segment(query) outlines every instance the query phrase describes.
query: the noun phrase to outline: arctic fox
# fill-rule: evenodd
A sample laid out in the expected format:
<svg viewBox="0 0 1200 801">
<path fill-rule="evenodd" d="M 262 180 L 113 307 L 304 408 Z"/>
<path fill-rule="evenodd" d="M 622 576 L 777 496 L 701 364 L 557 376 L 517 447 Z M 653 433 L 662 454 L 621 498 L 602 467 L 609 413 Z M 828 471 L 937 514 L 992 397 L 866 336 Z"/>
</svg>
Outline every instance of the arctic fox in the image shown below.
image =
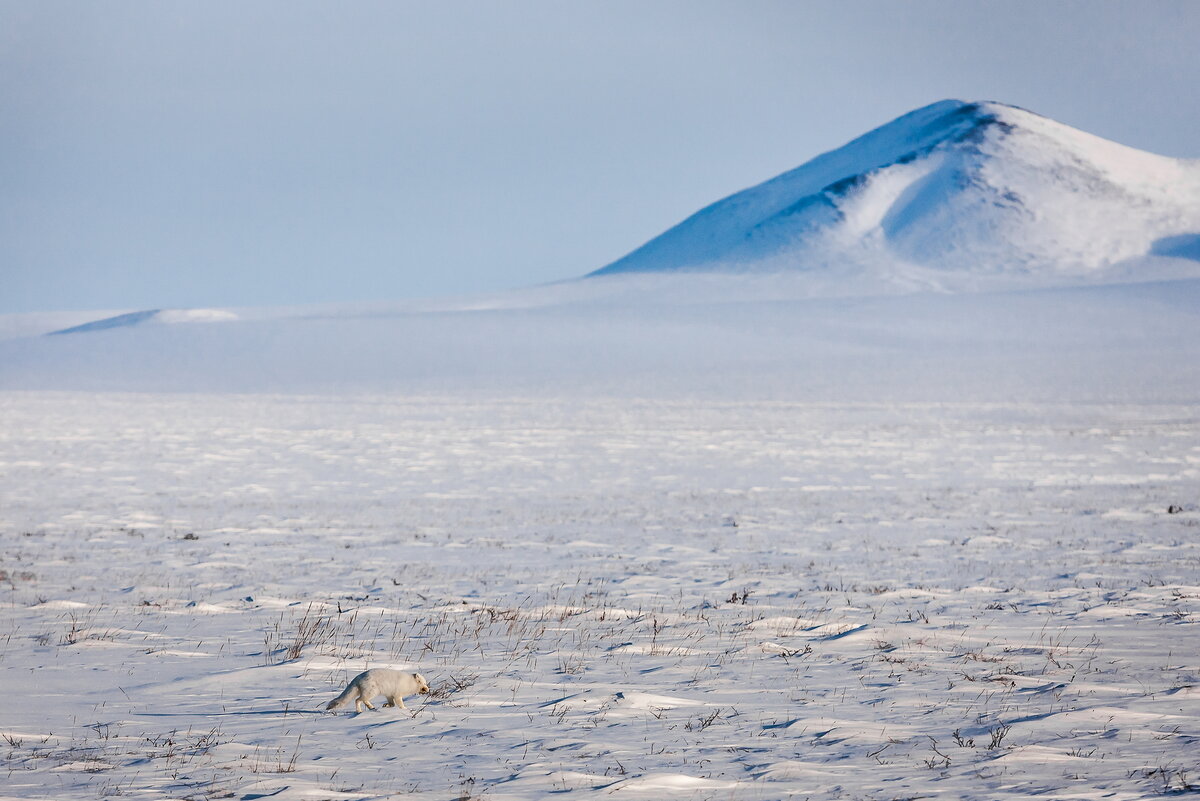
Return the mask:
<svg viewBox="0 0 1200 801">
<path fill-rule="evenodd" d="M 406 695 L 429 693 L 429 687 L 424 677 L 419 673 L 403 672 L 391 669 L 375 668 L 361 673 L 352 680 L 344 691 L 327 705 L 326 709 L 331 710 L 343 708 L 353 699 L 356 711 L 361 713 L 363 705 L 370 709 L 375 709 L 369 700 L 381 695 L 386 696 L 388 700 L 385 705 L 406 708 L 402 698 Z"/>
</svg>

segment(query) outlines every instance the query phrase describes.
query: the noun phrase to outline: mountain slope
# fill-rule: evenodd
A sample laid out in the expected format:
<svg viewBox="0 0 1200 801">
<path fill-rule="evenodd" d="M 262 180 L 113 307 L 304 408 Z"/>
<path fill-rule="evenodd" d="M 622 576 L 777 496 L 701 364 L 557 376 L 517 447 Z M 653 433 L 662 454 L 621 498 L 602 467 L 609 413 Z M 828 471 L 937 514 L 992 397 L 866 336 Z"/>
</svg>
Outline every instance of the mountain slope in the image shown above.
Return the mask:
<svg viewBox="0 0 1200 801">
<path fill-rule="evenodd" d="M 973 277 L 987 286 L 988 278 L 1034 276 L 1043 279 L 1142 279 L 1166 276 L 1150 267 L 1119 277 L 1121 264 L 1147 256 L 1195 260 L 1200 254 L 1200 162 L 1163 157 L 1113 143 L 1010 105 L 947 100 L 918 109 L 798 168 L 715 203 L 593 275 L 674 271 L 795 271 L 864 274 L 884 282 L 918 287 L 971 288 Z M 1200 264 L 1168 265 L 1166 272 L 1200 273 Z"/>
</svg>

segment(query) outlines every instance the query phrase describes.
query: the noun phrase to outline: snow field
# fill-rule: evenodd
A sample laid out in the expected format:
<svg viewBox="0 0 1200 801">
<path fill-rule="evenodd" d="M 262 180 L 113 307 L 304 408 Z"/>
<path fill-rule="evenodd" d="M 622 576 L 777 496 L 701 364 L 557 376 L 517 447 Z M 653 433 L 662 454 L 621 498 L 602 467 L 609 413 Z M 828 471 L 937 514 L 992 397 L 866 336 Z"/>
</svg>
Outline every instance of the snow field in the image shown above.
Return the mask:
<svg viewBox="0 0 1200 801">
<path fill-rule="evenodd" d="M 0 395 L 0 588 L 0 751 L 6 759 L 2 798 L 532 798 L 545 796 L 711 798 L 1144 798 L 1194 788 L 1200 779 L 1200 539 L 1200 422 L 1188 405 L 850 404 L 541 397 L 161 395 L 6 392 Z M 407 700 L 411 709 L 334 715 L 320 710 L 359 670 L 374 666 L 421 670 L 434 692 Z"/>
</svg>

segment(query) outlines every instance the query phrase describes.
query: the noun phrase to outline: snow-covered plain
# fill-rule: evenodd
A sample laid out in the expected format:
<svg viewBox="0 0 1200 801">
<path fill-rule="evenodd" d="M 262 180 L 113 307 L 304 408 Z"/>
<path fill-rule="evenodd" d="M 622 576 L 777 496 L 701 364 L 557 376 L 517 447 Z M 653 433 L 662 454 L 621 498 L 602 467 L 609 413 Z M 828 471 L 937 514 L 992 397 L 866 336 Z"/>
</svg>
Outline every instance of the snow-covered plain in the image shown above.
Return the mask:
<svg viewBox="0 0 1200 801">
<path fill-rule="evenodd" d="M 6 765 L 0 798 L 591 798 L 1147 798 L 1200 785 L 1200 286 L 1182 282 L 990 295 L 651 304 L 610 303 L 417 312 L 323 313 L 118 328 L 0 343 L 0 582 L 0 749 Z M 334 715 L 321 710 L 348 679 L 370 665 L 421 670 L 435 691 L 399 710 Z"/>
</svg>

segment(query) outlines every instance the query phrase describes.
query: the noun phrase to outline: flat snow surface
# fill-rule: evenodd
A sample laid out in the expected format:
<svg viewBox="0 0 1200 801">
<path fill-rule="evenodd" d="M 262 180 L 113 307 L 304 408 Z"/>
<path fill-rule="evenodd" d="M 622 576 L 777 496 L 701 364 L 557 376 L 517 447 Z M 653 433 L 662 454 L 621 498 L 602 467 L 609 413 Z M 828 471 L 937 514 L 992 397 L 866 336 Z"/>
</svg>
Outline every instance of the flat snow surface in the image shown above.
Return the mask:
<svg viewBox="0 0 1200 801">
<path fill-rule="evenodd" d="M 4 799 L 168 798 L 624 798 L 1143 798 L 1195 786 L 1200 739 L 1200 509 L 1200 425 L 1194 405 L 854 404 L 372 396 L 357 397 L 13 393 L 0 395 L 4 487 L 0 731 L 6 770 Z M 435 692 L 403 709 L 336 715 L 320 711 L 350 677 L 370 665 L 422 670 Z"/>
<path fill-rule="evenodd" d="M 12 336 L 0 346 L 0 799 L 272 799 L 793 798 L 1137 799 L 1197 789 L 1200 772 L 1200 283 L 1193 281 L 1002 294 L 790 299 L 772 284 L 716 279 L 687 283 L 590 283 L 586 299 L 577 284 L 443 308 L 358 308 L 167 315 L 55 336 Z M 353 675 L 372 666 L 422 671 L 434 689 L 402 710 L 331 714 L 322 710 Z M 26 332 L 86 323 L 61 317 L 11 326 Z"/>
</svg>

